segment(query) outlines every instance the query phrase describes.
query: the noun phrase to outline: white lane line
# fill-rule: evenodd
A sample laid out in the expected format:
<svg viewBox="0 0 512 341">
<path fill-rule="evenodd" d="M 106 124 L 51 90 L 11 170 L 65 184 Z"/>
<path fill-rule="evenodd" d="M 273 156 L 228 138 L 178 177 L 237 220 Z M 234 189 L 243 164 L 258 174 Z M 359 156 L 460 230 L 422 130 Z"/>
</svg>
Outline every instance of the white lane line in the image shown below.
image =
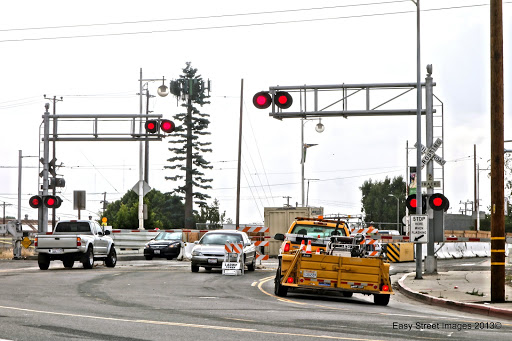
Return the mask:
<svg viewBox="0 0 512 341">
<path fill-rule="evenodd" d="M 311 338 L 322 339 L 347 340 L 360 341 L 381 341 L 383 340 L 367 339 L 334 336 L 324 335 L 318 335 L 294 333 L 267 331 L 253 329 L 229 327 L 211 325 L 195 324 L 164 321 L 137 320 L 133 319 L 126 319 L 97 316 L 75 314 L 46 311 L 5 306 L 0 306 L 0 309 L 11 310 L 33 313 L 51 315 L 84 318 L 113 321 L 119 322 L 136 323 L 154 325 L 176 326 L 181 327 L 207 329 L 241 332 L 274 335 Z"/>
</svg>

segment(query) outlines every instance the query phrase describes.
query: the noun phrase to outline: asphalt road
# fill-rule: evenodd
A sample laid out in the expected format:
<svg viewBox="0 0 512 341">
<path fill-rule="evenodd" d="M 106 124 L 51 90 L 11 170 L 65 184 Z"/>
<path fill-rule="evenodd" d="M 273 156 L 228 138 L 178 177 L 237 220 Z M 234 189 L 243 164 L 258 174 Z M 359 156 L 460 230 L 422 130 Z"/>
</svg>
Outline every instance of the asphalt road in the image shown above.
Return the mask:
<svg viewBox="0 0 512 341">
<path fill-rule="evenodd" d="M 72 269 L 64 269 L 61 262 L 55 261 L 48 271 L 39 271 L 36 261 L 0 261 L 0 340 L 223 340 L 388 340 L 481 340 L 485 339 L 510 340 L 512 324 L 504 320 L 482 317 L 425 305 L 408 299 L 398 293 L 392 297 L 387 307 L 373 305 L 373 297 L 357 295 L 351 298 L 291 293 L 285 299 L 273 296 L 273 278 L 276 270 L 272 266 L 239 276 L 223 276 L 219 270 L 208 272 L 201 268 L 200 273 L 191 273 L 189 262 L 155 260 L 121 262 L 114 268 L 108 268 L 98 262 L 93 270 L 85 270 L 79 265 Z M 478 262 L 466 261 L 440 262 L 440 268 L 478 267 Z M 392 273 L 415 270 L 414 263 L 393 265 Z"/>
</svg>

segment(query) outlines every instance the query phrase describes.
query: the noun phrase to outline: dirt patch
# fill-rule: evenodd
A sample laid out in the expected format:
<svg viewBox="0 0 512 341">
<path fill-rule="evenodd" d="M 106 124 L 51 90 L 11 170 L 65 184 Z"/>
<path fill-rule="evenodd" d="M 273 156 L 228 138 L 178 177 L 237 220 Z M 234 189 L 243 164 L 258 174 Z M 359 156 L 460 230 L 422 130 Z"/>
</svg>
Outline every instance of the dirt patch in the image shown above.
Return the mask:
<svg viewBox="0 0 512 341">
<path fill-rule="evenodd" d="M 10 249 L 2 249 L 0 253 L 0 259 L 12 259 L 13 257 L 13 250 L 12 248 Z M 26 249 L 23 247 L 22 246 L 21 254 L 22 258 L 27 258 L 30 256 L 34 256 L 35 254 L 35 250 L 34 252 L 33 248 Z"/>
</svg>

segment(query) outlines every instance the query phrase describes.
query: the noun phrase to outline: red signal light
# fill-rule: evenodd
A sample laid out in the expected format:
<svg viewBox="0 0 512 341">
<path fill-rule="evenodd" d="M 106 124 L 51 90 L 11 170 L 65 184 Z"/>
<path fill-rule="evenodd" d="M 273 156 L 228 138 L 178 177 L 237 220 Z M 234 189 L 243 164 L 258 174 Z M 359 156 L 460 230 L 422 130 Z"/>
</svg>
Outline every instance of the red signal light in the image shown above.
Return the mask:
<svg viewBox="0 0 512 341">
<path fill-rule="evenodd" d="M 287 280 L 288 283 L 293 283 L 294 279 L 292 277 L 288 277 Z"/>
<path fill-rule="evenodd" d="M 171 133 L 175 130 L 175 126 L 173 122 L 169 120 L 162 120 L 160 126 L 163 132 L 164 131 L 166 133 Z"/>
<path fill-rule="evenodd" d="M 382 287 L 382 291 L 389 291 L 389 286 L 387 285 L 383 285 Z"/>
<path fill-rule="evenodd" d="M 148 120 L 150 121 L 146 121 L 145 126 L 146 131 L 149 133 L 156 133 L 158 127 L 157 122 L 158 121 L 152 120 Z"/>
<path fill-rule="evenodd" d="M 62 201 L 60 197 L 56 196 L 47 196 L 45 197 L 44 198 L 44 205 L 49 208 L 59 208 L 61 205 Z"/>
<path fill-rule="evenodd" d="M 279 108 L 283 109 L 287 109 L 292 105 L 293 101 L 293 100 L 291 96 L 288 92 L 277 91 L 275 95 L 275 103 Z"/>
<path fill-rule="evenodd" d="M 33 208 L 38 208 L 42 206 L 43 205 L 43 201 L 41 197 L 36 195 L 37 196 L 32 196 L 29 200 L 29 205 Z"/>
<path fill-rule="evenodd" d="M 438 211 L 443 210 L 447 210 L 449 206 L 449 202 L 447 198 L 442 194 L 438 193 L 431 195 L 429 199 L 429 205 L 433 210 Z"/>
<path fill-rule="evenodd" d="M 417 203 L 416 194 L 412 194 L 408 196 L 406 200 L 406 204 L 407 208 L 411 211 L 412 214 L 416 214 L 416 209 L 418 205 Z M 422 198 L 422 213 L 424 214 L 426 211 L 426 200 L 427 200 L 423 195 Z"/>
<path fill-rule="evenodd" d="M 264 109 L 268 108 L 271 104 L 272 103 L 272 99 L 269 93 L 264 91 L 256 93 L 253 97 L 253 103 L 256 108 L 260 109 Z"/>
<path fill-rule="evenodd" d="M 290 250 L 290 243 L 286 243 L 284 246 L 284 250 L 282 251 L 286 252 L 289 252 Z"/>
</svg>

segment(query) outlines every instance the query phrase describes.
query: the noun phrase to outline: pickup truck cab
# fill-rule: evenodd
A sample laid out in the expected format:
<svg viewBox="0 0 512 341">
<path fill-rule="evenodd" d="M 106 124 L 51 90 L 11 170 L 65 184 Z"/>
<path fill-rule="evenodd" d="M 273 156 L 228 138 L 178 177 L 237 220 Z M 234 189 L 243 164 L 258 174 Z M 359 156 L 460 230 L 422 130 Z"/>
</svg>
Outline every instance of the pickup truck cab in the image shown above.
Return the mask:
<svg viewBox="0 0 512 341">
<path fill-rule="evenodd" d="M 51 260 L 61 260 L 66 268 L 72 268 L 75 261 L 80 261 L 86 269 L 92 268 L 95 260 L 104 260 L 107 267 L 115 267 L 117 261 L 117 257 L 113 239 L 109 236 L 111 231 L 104 231 L 100 225 L 95 221 L 83 220 L 62 220 L 57 223 L 53 232 L 48 234 L 38 234 L 35 239 L 35 250 L 38 254 L 38 265 L 41 270 L 48 270 Z"/>
<path fill-rule="evenodd" d="M 321 215 L 315 218 L 297 217 L 290 227 L 286 235 L 278 234 L 274 237 L 277 240 L 282 240 L 283 242 L 280 249 L 280 255 L 285 254 L 289 254 L 300 248 L 303 240 L 307 246 L 309 240 L 311 241 L 312 249 L 312 253 L 316 252 L 317 248 L 325 251 L 325 246 L 324 239 L 329 238 L 332 236 L 350 236 L 350 233 L 345 222 L 341 220 L 334 220 L 324 219 Z"/>
</svg>

